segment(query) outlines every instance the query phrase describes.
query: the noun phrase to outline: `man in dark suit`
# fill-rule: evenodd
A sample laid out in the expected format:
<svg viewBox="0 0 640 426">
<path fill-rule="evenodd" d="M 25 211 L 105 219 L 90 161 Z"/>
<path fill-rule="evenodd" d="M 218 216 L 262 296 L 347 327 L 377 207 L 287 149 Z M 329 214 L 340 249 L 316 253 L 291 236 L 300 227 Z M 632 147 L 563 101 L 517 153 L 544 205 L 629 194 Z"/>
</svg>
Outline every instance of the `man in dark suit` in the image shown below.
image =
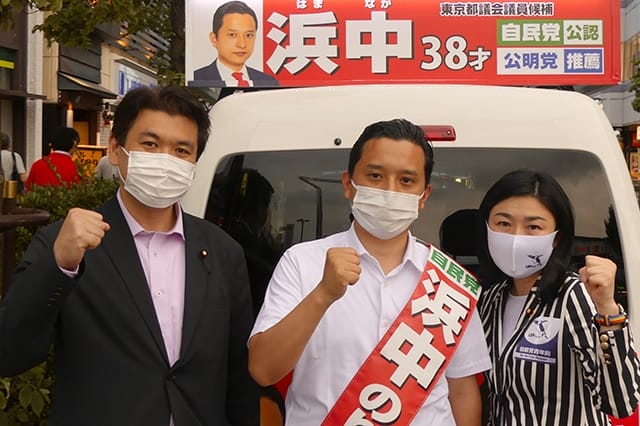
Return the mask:
<svg viewBox="0 0 640 426">
<path fill-rule="evenodd" d="M 53 341 L 55 360 L 55 386 L 48 424 L 64 426 L 138 426 L 258 425 L 258 388 L 248 375 L 246 342 L 253 318 L 247 270 L 241 247 L 215 225 L 181 211 L 178 201 L 191 185 L 196 160 L 203 150 L 209 135 L 209 118 L 204 106 L 183 87 L 139 88 L 127 93 L 116 111 L 110 142 L 110 159 L 119 169 L 123 183 L 115 196 L 97 211 L 71 209 L 66 218 L 37 232 L 15 274 L 12 285 L 0 304 L 0 375 L 15 375 L 44 360 Z"/>
<path fill-rule="evenodd" d="M 278 86 L 278 82 L 275 78 L 256 69 L 246 66 L 245 63 L 253 52 L 258 22 L 255 12 L 242 1 L 230 1 L 222 5 L 215 11 L 212 22 L 212 31 L 209 36 L 212 46 L 216 48 L 219 57 L 210 64 L 194 71 L 194 81 L 188 83 L 193 86 L 238 87 L 269 87 Z"/>
</svg>

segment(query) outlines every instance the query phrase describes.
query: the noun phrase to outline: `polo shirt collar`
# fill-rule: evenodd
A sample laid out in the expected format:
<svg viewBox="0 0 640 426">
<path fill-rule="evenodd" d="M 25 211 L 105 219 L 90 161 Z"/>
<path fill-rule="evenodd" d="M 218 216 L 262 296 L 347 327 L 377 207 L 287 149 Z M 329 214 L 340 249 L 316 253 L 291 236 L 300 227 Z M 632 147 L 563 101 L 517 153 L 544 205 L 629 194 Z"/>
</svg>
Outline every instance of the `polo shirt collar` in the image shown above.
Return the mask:
<svg viewBox="0 0 640 426">
<path fill-rule="evenodd" d="M 424 262 L 419 255 L 418 251 L 416 248 L 416 244 L 423 244 L 416 240 L 409 230 L 408 243 L 402 261 L 394 270 L 394 271 L 404 266 L 407 262 L 411 263 L 414 267 L 420 271 L 422 271 L 424 267 Z M 372 259 L 376 259 L 370 254 L 368 252 L 359 239 L 356 233 L 353 221 L 346 234 L 347 241 L 348 245 L 356 249 L 359 256 L 366 255 Z M 431 248 L 428 244 L 427 247 Z"/>
</svg>

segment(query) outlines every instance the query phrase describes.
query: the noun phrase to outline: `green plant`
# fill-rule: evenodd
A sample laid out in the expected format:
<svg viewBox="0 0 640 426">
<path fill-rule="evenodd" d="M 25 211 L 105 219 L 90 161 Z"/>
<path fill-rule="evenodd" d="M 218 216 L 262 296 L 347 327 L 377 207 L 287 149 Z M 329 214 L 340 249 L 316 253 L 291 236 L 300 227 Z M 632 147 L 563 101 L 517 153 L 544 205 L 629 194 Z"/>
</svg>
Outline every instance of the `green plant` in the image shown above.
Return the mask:
<svg viewBox="0 0 640 426">
<path fill-rule="evenodd" d="M 0 426 L 8 426 L 21 425 L 36 426 L 45 425 L 48 411 L 51 402 L 50 395 L 50 390 L 54 380 L 52 351 L 51 350 L 48 359 L 44 362 L 21 374 L 8 378 L 0 378 Z M 18 197 L 17 204 L 24 208 L 36 208 L 49 212 L 51 222 L 64 218 L 71 207 L 78 207 L 89 209 L 94 209 L 98 207 L 113 195 L 119 185 L 118 181 L 87 178 L 69 187 L 55 186 L 35 187 L 30 191 Z M 16 263 L 20 260 L 34 233 L 38 227 L 19 227 L 16 231 Z"/>
<path fill-rule="evenodd" d="M 46 425 L 46 415 L 51 402 L 50 395 L 50 389 L 53 383 L 52 364 L 51 354 L 47 362 L 42 363 L 19 375 L 12 378 L 0 378 L 0 425 L 5 426 L 23 425 L 42 426 Z"/>
<path fill-rule="evenodd" d="M 36 187 L 18 197 L 18 206 L 26 208 L 35 208 L 47 211 L 50 215 L 50 222 L 64 218 L 71 207 L 78 207 L 86 209 L 96 209 L 114 194 L 119 185 L 118 181 L 101 179 L 89 177 L 69 187 L 51 186 Z M 23 253 L 30 241 L 33 234 L 37 228 L 17 228 L 16 257 L 18 262 L 21 258 Z"/>
</svg>

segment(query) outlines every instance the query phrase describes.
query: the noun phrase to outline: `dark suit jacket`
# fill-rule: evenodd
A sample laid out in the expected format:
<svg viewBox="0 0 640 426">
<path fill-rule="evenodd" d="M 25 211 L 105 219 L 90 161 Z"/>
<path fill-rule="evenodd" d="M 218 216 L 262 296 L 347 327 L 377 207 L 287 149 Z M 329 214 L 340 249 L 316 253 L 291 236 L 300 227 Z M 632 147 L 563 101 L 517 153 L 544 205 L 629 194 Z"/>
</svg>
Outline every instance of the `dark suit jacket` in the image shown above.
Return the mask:
<svg viewBox="0 0 640 426">
<path fill-rule="evenodd" d="M 226 87 L 226 83 L 220 76 L 217 66 L 217 60 L 215 60 L 210 64 L 194 71 L 194 81 L 189 82 L 189 85 L 196 86 Z M 279 86 L 279 82 L 272 76 L 255 69 L 247 66 L 249 77 L 253 82 L 254 87 L 272 87 Z"/>
<path fill-rule="evenodd" d="M 258 425 L 258 402 L 257 387 L 247 372 L 247 340 L 253 320 L 247 272 L 241 247 L 216 226 L 187 214 L 183 215 L 186 246 L 186 281 L 183 329 L 180 359 L 170 368 L 149 290 L 133 238 L 115 197 L 99 210 L 111 227 L 97 248 L 86 252 L 77 277 L 73 279 L 61 272 L 55 263 L 52 247 L 62 223 L 56 223 L 37 232 L 16 272 L 10 289 L 0 304 L 0 375 L 12 375 L 22 372 L 45 359 L 50 343 L 54 341 L 56 378 L 49 424 L 63 426 L 168 426 L 171 413 L 177 426 L 218 425 Z"/>
</svg>

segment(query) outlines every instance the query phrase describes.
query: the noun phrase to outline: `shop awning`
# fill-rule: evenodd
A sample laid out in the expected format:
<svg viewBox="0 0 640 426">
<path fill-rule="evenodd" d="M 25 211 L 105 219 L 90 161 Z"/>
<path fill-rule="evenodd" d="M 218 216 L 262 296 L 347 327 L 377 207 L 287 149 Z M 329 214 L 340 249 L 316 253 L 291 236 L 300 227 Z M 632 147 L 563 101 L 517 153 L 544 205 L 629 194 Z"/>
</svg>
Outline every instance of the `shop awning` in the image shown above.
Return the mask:
<svg viewBox="0 0 640 426">
<path fill-rule="evenodd" d="M 119 96 L 117 94 L 97 84 L 59 71 L 58 86 L 58 90 L 77 91 L 88 92 L 96 95 L 104 99 L 115 99 Z"/>
</svg>

